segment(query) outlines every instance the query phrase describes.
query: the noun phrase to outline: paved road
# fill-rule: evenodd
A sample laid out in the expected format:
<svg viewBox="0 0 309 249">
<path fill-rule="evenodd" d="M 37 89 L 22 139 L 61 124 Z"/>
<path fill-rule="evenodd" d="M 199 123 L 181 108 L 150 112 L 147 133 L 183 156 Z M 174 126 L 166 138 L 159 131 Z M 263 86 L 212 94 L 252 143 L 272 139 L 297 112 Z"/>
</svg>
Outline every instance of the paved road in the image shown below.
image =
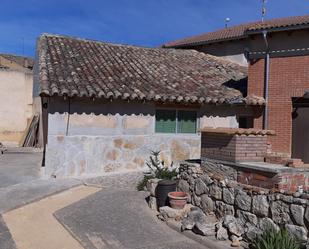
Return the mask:
<svg viewBox="0 0 309 249">
<path fill-rule="evenodd" d="M 141 173 L 117 175 L 78 180 L 70 179 L 57 180 L 55 179 L 44 180 L 39 178 L 40 163 L 42 154 L 29 152 L 20 153 L 15 151 L 0 156 L 0 249 L 16 249 L 15 245 L 5 223 L 1 217 L 1 213 L 37 200 L 80 184 L 82 181 L 88 184 L 92 184 L 102 186 L 103 190 L 80 201 L 62 209 L 56 212 L 55 216 L 72 234 L 87 249 L 101 249 L 105 248 L 116 249 L 201 249 L 205 247 L 173 230 L 157 219 L 154 213 L 148 207 L 144 199 L 144 193 L 135 191 L 136 182 L 141 178 Z"/>
<path fill-rule="evenodd" d="M 130 190 L 107 190 L 103 190 L 78 202 L 56 212 L 55 216 L 81 243 L 87 249 L 160 249 L 206 249 L 205 247 L 173 230 L 156 218 L 152 210 L 149 209 L 144 199 L 146 194 Z"/>
<path fill-rule="evenodd" d="M 2 217 L 0 215 L 0 248 L 3 249 L 16 249 L 16 246 L 9 231 L 7 226 L 4 221 Z"/>
<path fill-rule="evenodd" d="M 40 165 L 42 158 L 42 153 L 38 152 L 33 152 L 33 150 L 28 148 L 18 148 L 12 149 L 10 148 L 6 153 L 0 156 L 0 249 L 15 249 L 16 247 L 11 235 L 1 215 L 2 213 L 53 194 L 81 184 L 79 180 L 67 179 L 62 180 L 50 179 L 44 180 L 40 178 Z"/>
<path fill-rule="evenodd" d="M 19 149 L 8 149 L 8 151 L 2 155 L 0 153 L 0 188 L 8 187 L 8 186 L 30 181 L 40 178 L 40 166 L 42 158 L 42 153 L 38 152 L 34 152 L 29 149 L 21 148 Z"/>
</svg>

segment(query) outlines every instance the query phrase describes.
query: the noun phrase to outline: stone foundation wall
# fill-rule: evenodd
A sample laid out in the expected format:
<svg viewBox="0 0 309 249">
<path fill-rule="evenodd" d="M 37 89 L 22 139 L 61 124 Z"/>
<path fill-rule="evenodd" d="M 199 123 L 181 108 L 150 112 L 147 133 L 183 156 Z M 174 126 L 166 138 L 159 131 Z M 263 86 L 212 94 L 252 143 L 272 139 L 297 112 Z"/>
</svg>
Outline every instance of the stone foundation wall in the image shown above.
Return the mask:
<svg viewBox="0 0 309 249">
<path fill-rule="evenodd" d="M 110 136 L 49 136 L 46 151 L 45 174 L 50 177 L 51 176 L 59 178 L 64 177 L 69 177 L 85 175 L 104 174 L 116 172 L 136 171 L 145 169 L 145 162 L 149 157 L 152 151 L 161 150 L 161 159 L 168 165 L 190 158 L 193 159 L 200 158 L 200 135 L 196 134 L 192 135 L 168 134 L 167 135 L 132 135 Z"/>
<path fill-rule="evenodd" d="M 234 224 L 226 227 L 227 231 L 240 239 L 242 238 L 250 242 L 255 239 L 255 236 L 260 234 L 268 227 L 279 229 L 279 227 L 284 227 L 294 236 L 302 242 L 307 243 L 308 238 L 309 220 L 309 194 L 296 192 L 294 193 L 264 189 L 247 185 L 241 184 L 218 175 L 213 175 L 202 170 L 199 164 L 185 162 L 180 163 L 179 183 L 178 186 L 179 190 L 187 192 L 190 196 L 190 202 L 201 209 L 206 214 L 214 212 L 221 221 L 228 220 L 233 220 Z M 237 227 L 237 232 L 228 230 Z"/>
</svg>

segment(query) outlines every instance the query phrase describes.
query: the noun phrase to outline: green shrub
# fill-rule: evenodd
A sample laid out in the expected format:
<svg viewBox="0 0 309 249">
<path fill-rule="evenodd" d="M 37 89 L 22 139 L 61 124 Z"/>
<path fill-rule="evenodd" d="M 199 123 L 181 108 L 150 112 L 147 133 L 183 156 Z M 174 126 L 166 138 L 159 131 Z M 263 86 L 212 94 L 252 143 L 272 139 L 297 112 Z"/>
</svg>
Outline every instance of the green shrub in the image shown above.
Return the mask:
<svg viewBox="0 0 309 249">
<path fill-rule="evenodd" d="M 256 241 L 253 243 L 252 248 L 255 249 L 298 249 L 300 248 L 300 244 L 291 236 L 289 234 L 285 229 L 281 229 L 281 230 L 277 232 L 271 229 L 267 229 L 262 235 L 257 237 Z"/>
<path fill-rule="evenodd" d="M 160 161 L 159 157 L 160 155 L 160 151 L 152 151 L 151 156 L 150 154 L 149 160 L 146 164 L 149 170 L 150 171 L 145 173 L 143 179 L 139 182 L 137 186 L 137 190 L 141 191 L 145 189 L 148 180 L 156 178 L 161 179 L 172 179 L 176 177 L 177 175 L 177 169 L 173 167 L 173 163 L 168 167 L 164 166 L 164 161 Z"/>
<path fill-rule="evenodd" d="M 145 188 L 147 184 L 148 180 L 155 178 L 151 175 L 144 175 L 143 179 L 142 180 L 138 182 L 137 186 L 137 190 L 140 191 L 146 190 L 145 189 Z"/>
</svg>

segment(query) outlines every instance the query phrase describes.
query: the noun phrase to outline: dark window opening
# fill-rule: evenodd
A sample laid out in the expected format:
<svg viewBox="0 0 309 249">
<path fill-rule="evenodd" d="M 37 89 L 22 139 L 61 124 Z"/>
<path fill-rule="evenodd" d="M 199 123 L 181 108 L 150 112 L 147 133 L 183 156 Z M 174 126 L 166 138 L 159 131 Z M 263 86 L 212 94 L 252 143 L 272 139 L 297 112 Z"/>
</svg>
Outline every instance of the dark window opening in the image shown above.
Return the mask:
<svg viewBox="0 0 309 249">
<path fill-rule="evenodd" d="M 253 121 L 253 117 L 247 116 L 242 116 L 238 117 L 239 128 L 253 128 L 254 126 Z"/>
</svg>

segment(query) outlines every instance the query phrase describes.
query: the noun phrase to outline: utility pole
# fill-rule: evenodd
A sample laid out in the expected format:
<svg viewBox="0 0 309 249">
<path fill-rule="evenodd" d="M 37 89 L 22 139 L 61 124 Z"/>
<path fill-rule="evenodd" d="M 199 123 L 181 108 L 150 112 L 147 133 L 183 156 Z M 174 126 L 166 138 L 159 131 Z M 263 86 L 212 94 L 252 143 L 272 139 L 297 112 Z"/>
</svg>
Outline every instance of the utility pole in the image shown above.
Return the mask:
<svg viewBox="0 0 309 249">
<path fill-rule="evenodd" d="M 262 22 L 264 22 L 264 19 L 266 15 L 266 6 L 267 0 L 262 0 Z"/>
</svg>

